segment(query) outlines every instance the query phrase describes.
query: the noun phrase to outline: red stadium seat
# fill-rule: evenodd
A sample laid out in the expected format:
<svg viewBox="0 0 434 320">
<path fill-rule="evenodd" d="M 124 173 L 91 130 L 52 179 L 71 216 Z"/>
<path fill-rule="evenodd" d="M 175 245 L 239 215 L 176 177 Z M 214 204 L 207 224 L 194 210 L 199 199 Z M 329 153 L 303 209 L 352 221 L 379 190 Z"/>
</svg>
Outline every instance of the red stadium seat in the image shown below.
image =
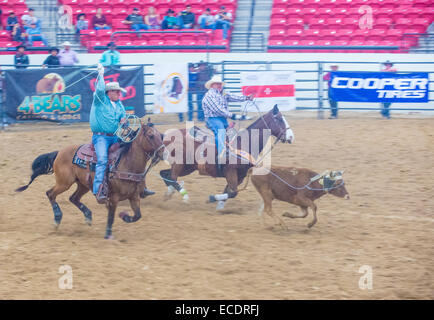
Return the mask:
<svg viewBox="0 0 434 320">
<path fill-rule="evenodd" d="M 276 19 L 271 19 L 270 25 L 270 29 L 274 27 L 285 26 L 286 24 L 286 19 L 282 18 L 276 18 L 278 19 L 274 18 Z"/>
<path fill-rule="evenodd" d="M 301 18 L 290 18 L 288 19 L 287 20 L 287 24 L 288 28 L 295 29 L 303 29 L 304 27 L 304 20 Z"/>
<path fill-rule="evenodd" d="M 316 29 L 321 29 L 327 27 L 327 24 L 325 19 L 319 18 L 311 18 L 309 21 L 309 28 Z"/>
<path fill-rule="evenodd" d="M 290 7 L 285 10 L 287 17 L 291 18 L 296 17 L 301 17 L 303 16 L 302 7 Z"/>
<path fill-rule="evenodd" d="M 340 7 L 333 9 L 333 16 L 337 18 L 347 18 L 349 13 L 349 9 L 341 7 Z"/>
<path fill-rule="evenodd" d="M 348 18 L 344 18 L 343 21 L 343 26 L 347 29 L 357 29 L 359 26 L 359 21 L 358 19 Z"/>
<path fill-rule="evenodd" d="M 297 29 L 288 29 L 286 32 L 286 38 L 292 40 L 296 40 L 302 38 L 303 34 L 303 30 Z"/>
<path fill-rule="evenodd" d="M 316 17 L 318 18 L 327 19 L 334 16 L 334 8 L 327 7 L 325 8 L 319 8 L 317 11 Z"/>
<path fill-rule="evenodd" d="M 328 18 L 327 20 L 327 24 L 330 28 L 334 29 L 338 29 L 342 27 L 343 23 L 343 19 L 339 18 Z"/>
</svg>

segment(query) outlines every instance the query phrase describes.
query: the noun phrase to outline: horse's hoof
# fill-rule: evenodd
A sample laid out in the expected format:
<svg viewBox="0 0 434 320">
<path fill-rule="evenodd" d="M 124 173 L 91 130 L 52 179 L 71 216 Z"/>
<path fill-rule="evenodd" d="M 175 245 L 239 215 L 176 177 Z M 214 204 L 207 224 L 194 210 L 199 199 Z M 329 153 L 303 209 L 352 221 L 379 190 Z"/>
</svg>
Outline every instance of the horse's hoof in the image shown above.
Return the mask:
<svg viewBox="0 0 434 320">
<path fill-rule="evenodd" d="M 189 203 L 189 198 L 188 194 L 185 194 L 183 197 L 183 202 L 185 203 Z"/>
<path fill-rule="evenodd" d="M 167 201 L 167 200 L 171 199 L 171 198 L 173 194 L 174 193 L 170 193 L 166 192 L 164 195 L 163 199 L 165 200 L 163 201 Z"/>
<path fill-rule="evenodd" d="M 119 213 L 119 216 L 123 221 L 127 215 L 128 217 L 128 213 L 124 211 L 123 211 Z"/>
<path fill-rule="evenodd" d="M 58 222 L 54 221 L 53 224 L 54 228 L 57 230 L 59 228 L 60 224 L 60 222 Z"/>
<path fill-rule="evenodd" d="M 225 201 L 219 201 L 216 208 L 216 211 L 220 211 L 224 209 L 225 205 Z"/>
<path fill-rule="evenodd" d="M 92 224 L 92 220 L 90 219 L 86 219 L 85 221 L 88 226 L 91 226 Z"/>
<path fill-rule="evenodd" d="M 113 240 L 116 238 L 112 235 L 106 235 L 104 238 L 104 239 L 109 240 Z"/>
</svg>

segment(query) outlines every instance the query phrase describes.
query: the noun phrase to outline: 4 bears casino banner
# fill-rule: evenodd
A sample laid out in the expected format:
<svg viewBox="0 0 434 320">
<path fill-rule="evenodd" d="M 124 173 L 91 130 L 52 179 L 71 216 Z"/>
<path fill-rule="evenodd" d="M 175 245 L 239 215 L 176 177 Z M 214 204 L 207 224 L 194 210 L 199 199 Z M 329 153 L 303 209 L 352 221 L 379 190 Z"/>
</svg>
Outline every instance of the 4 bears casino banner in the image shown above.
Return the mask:
<svg viewBox="0 0 434 320">
<path fill-rule="evenodd" d="M 93 99 L 97 74 L 94 69 L 76 68 L 50 68 L 48 69 L 6 70 L 5 81 L 6 98 L 5 103 L 5 112 L 9 121 L 24 120 L 47 120 L 63 122 L 89 122 L 89 115 Z M 104 76 L 104 82 L 117 81 L 128 92 L 122 93 L 121 100 L 128 114 L 132 113 L 140 117 L 145 115 L 144 102 L 144 90 L 143 67 L 137 67 L 129 69 L 122 69 L 114 67 L 107 67 Z"/>
</svg>

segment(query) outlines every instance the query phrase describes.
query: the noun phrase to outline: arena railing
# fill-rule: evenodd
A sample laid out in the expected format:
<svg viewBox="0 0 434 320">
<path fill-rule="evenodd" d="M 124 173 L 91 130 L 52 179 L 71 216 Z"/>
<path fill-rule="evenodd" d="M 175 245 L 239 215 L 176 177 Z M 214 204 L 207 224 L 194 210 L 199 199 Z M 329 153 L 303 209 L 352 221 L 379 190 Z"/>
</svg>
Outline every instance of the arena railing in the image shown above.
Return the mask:
<svg viewBox="0 0 434 320">
<path fill-rule="evenodd" d="M 349 71 L 358 72 L 352 68 L 345 68 L 346 65 L 360 65 L 359 72 L 372 71 L 380 71 L 379 66 L 383 61 L 370 62 L 344 61 L 221 61 L 223 62 L 208 63 L 217 70 L 217 74 L 221 74 L 226 84 L 225 88 L 234 93 L 241 91 L 241 83 L 240 78 L 241 72 L 270 71 L 296 71 L 296 110 L 309 110 L 318 111 L 318 117 L 322 119 L 324 111 L 330 109 L 326 106 L 328 102 L 327 89 L 323 79 L 324 74 L 329 71 L 328 68 L 331 65 L 338 65 L 342 67 L 343 71 Z M 398 71 L 405 72 L 423 71 L 431 74 L 429 85 L 429 102 L 427 108 L 403 108 L 391 107 L 390 111 L 434 111 L 434 62 L 394 62 L 398 67 Z M 152 113 L 152 107 L 154 104 L 154 86 L 155 64 L 126 64 L 118 66 L 123 68 L 144 66 L 144 106 L 147 113 Z M 339 110 L 347 110 L 380 111 L 379 103 L 374 107 L 356 107 L 357 103 L 351 103 L 351 106 L 341 106 L 348 103 L 340 103 Z M 237 104 L 230 104 L 230 110 L 236 112 L 241 110 L 241 105 Z M 4 99 L 0 99 L 0 106 L 1 114 L 0 119 L 3 119 L 4 112 L 3 105 Z M 14 69 L 14 65 L 0 65 L 3 71 L 6 69 Z M 28 68 L 41 68 L 41 65 L 29 65 Z M 76 66 L 84 68 L 95 67 L 95 65 L 91 66 Z M 2 129 L 4 124 L 1 120 Z"/>
<path fill-rule="evenodd" d="M 221 73 L 227 89 L 233 92 L 241 92 L 241 72 L 273 71 L 296 71 L 296 110 L 314 110 L 318 111 L 318 118 L 323 118 L 324 111 L 331 108 L 325 106 L 328 104 L 327 87 L 324 83 L 323 76 L 329 71 L 327 68 L 332 65 L 338 65 L 342 67 L 343 71 L 362 72 L 371 71 L 376 72 L 380 71 L 380 65 L 385 61 L 372 61 L 368 62 L 346 61 L 221 61 Z M 390 111 L 434 111 L 434 62 L 414 62 L 395 62 L 400 72 L 413 72 L 418 71 L 431 73 L 429 85 L 429 102 L 427 108 L 405 108 L 391 107 Z M 340 102 L 339 110 L 350 110 L 377 111 L 381 110 L 380 103 L 364 103 L 362 107 L 357 107 L 360 102 L 348 103 L 350 102 Z M 236 112 L 241 110 L 241 104 L 235 104 L 230 106 L 231 111 Z M 353 68 L 344 68 L 349 65 L 360 65 L 358 70 Z"/>
<path fill-rule="evenodd" d="M 407 48 L 413 53 L 434 53 L 434 34 L 424 33 L 423 34 L 419 33 L 404 33 L 402 37 L 402 47 Z"/>
</svg>

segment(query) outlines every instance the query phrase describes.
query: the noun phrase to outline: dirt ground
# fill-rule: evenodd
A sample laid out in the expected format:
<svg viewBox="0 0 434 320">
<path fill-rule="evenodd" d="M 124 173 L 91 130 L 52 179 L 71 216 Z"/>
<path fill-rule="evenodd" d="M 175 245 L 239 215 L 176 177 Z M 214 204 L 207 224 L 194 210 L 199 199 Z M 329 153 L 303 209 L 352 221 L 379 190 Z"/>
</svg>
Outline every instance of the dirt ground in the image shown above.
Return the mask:
<svg viewBox="0 0 434 320">
<path fill-rule="evenodd" d="M 113 229 L 116 240 L 103 240 L 107 216 L 104 206 L 98 205 L 89 192 L 82 200 L 94 213 L 93 227 L 86 226 L 83 214 L 67 200 L 74 188 L 59 196 L 58 201 L 64 215 L 60 228 L 56 231 L 53 226 L 53 213 L 45 194 L 54 182 L 54 176 L 41 176 L 22 194 L 13 193 L 15 188 L 28 182 L 31 162 L 37 155 L 60 149 L 68 145 L 87 142 L 90 138 L 89 126 L 20 125 L 0 133 L 0 176 L 2 180 L 0 192 L 0 299 L 434 299 L 434 118 L 396 117 L 390 120 L 379 119 L 377 115 L 361 114 L 350 115 L 338 120 L 318 120 L 306 113 L 289 113 L 287 118 L 295 133 L 295 145 L 278 144 L 273 151 L 273 164 L 311 168 L 319 173 L 326 169 L 345 170 L 344 176 L 351 199 L 345 200 L 326 195 L 318 201 L 318 222 L 311 230 L 306 227 L 312 216 L 302 219 L 284 218 L 290 230 L 284 232 L 267 216 L 264 229 L 257 214 L 260 198 L 252 185 L 234 200 L 229 200 L 223 213 L 216 213 L 214 204 L 206 204 L 207 196 L 222 191 L 225 181 L 195 174 L 182 178 L 190 195 L 190 204 L 184 204 L 177 193 L 170 201 L 162 201 L 166 187 L 156 174 L 168 165 L 161 163 L 148 176 L 148 186 L 158 193 L 141 202 L 143 218 L 134 224 L 126 224 L 117 217 Z M 63 264 L 72 267 L 73 289 L 59 289 L 60 268 Z M 372 269 L 373 289 L 359 289 L 359 268 L 369 265 Z M 277 213 L 298 212 L 298 207 L 275 201 L 274 208 Z M 162 132 L 178 123 L 156 126 Z M 119 209 L 129 209 L 126 202 Z"/>
</svg>

